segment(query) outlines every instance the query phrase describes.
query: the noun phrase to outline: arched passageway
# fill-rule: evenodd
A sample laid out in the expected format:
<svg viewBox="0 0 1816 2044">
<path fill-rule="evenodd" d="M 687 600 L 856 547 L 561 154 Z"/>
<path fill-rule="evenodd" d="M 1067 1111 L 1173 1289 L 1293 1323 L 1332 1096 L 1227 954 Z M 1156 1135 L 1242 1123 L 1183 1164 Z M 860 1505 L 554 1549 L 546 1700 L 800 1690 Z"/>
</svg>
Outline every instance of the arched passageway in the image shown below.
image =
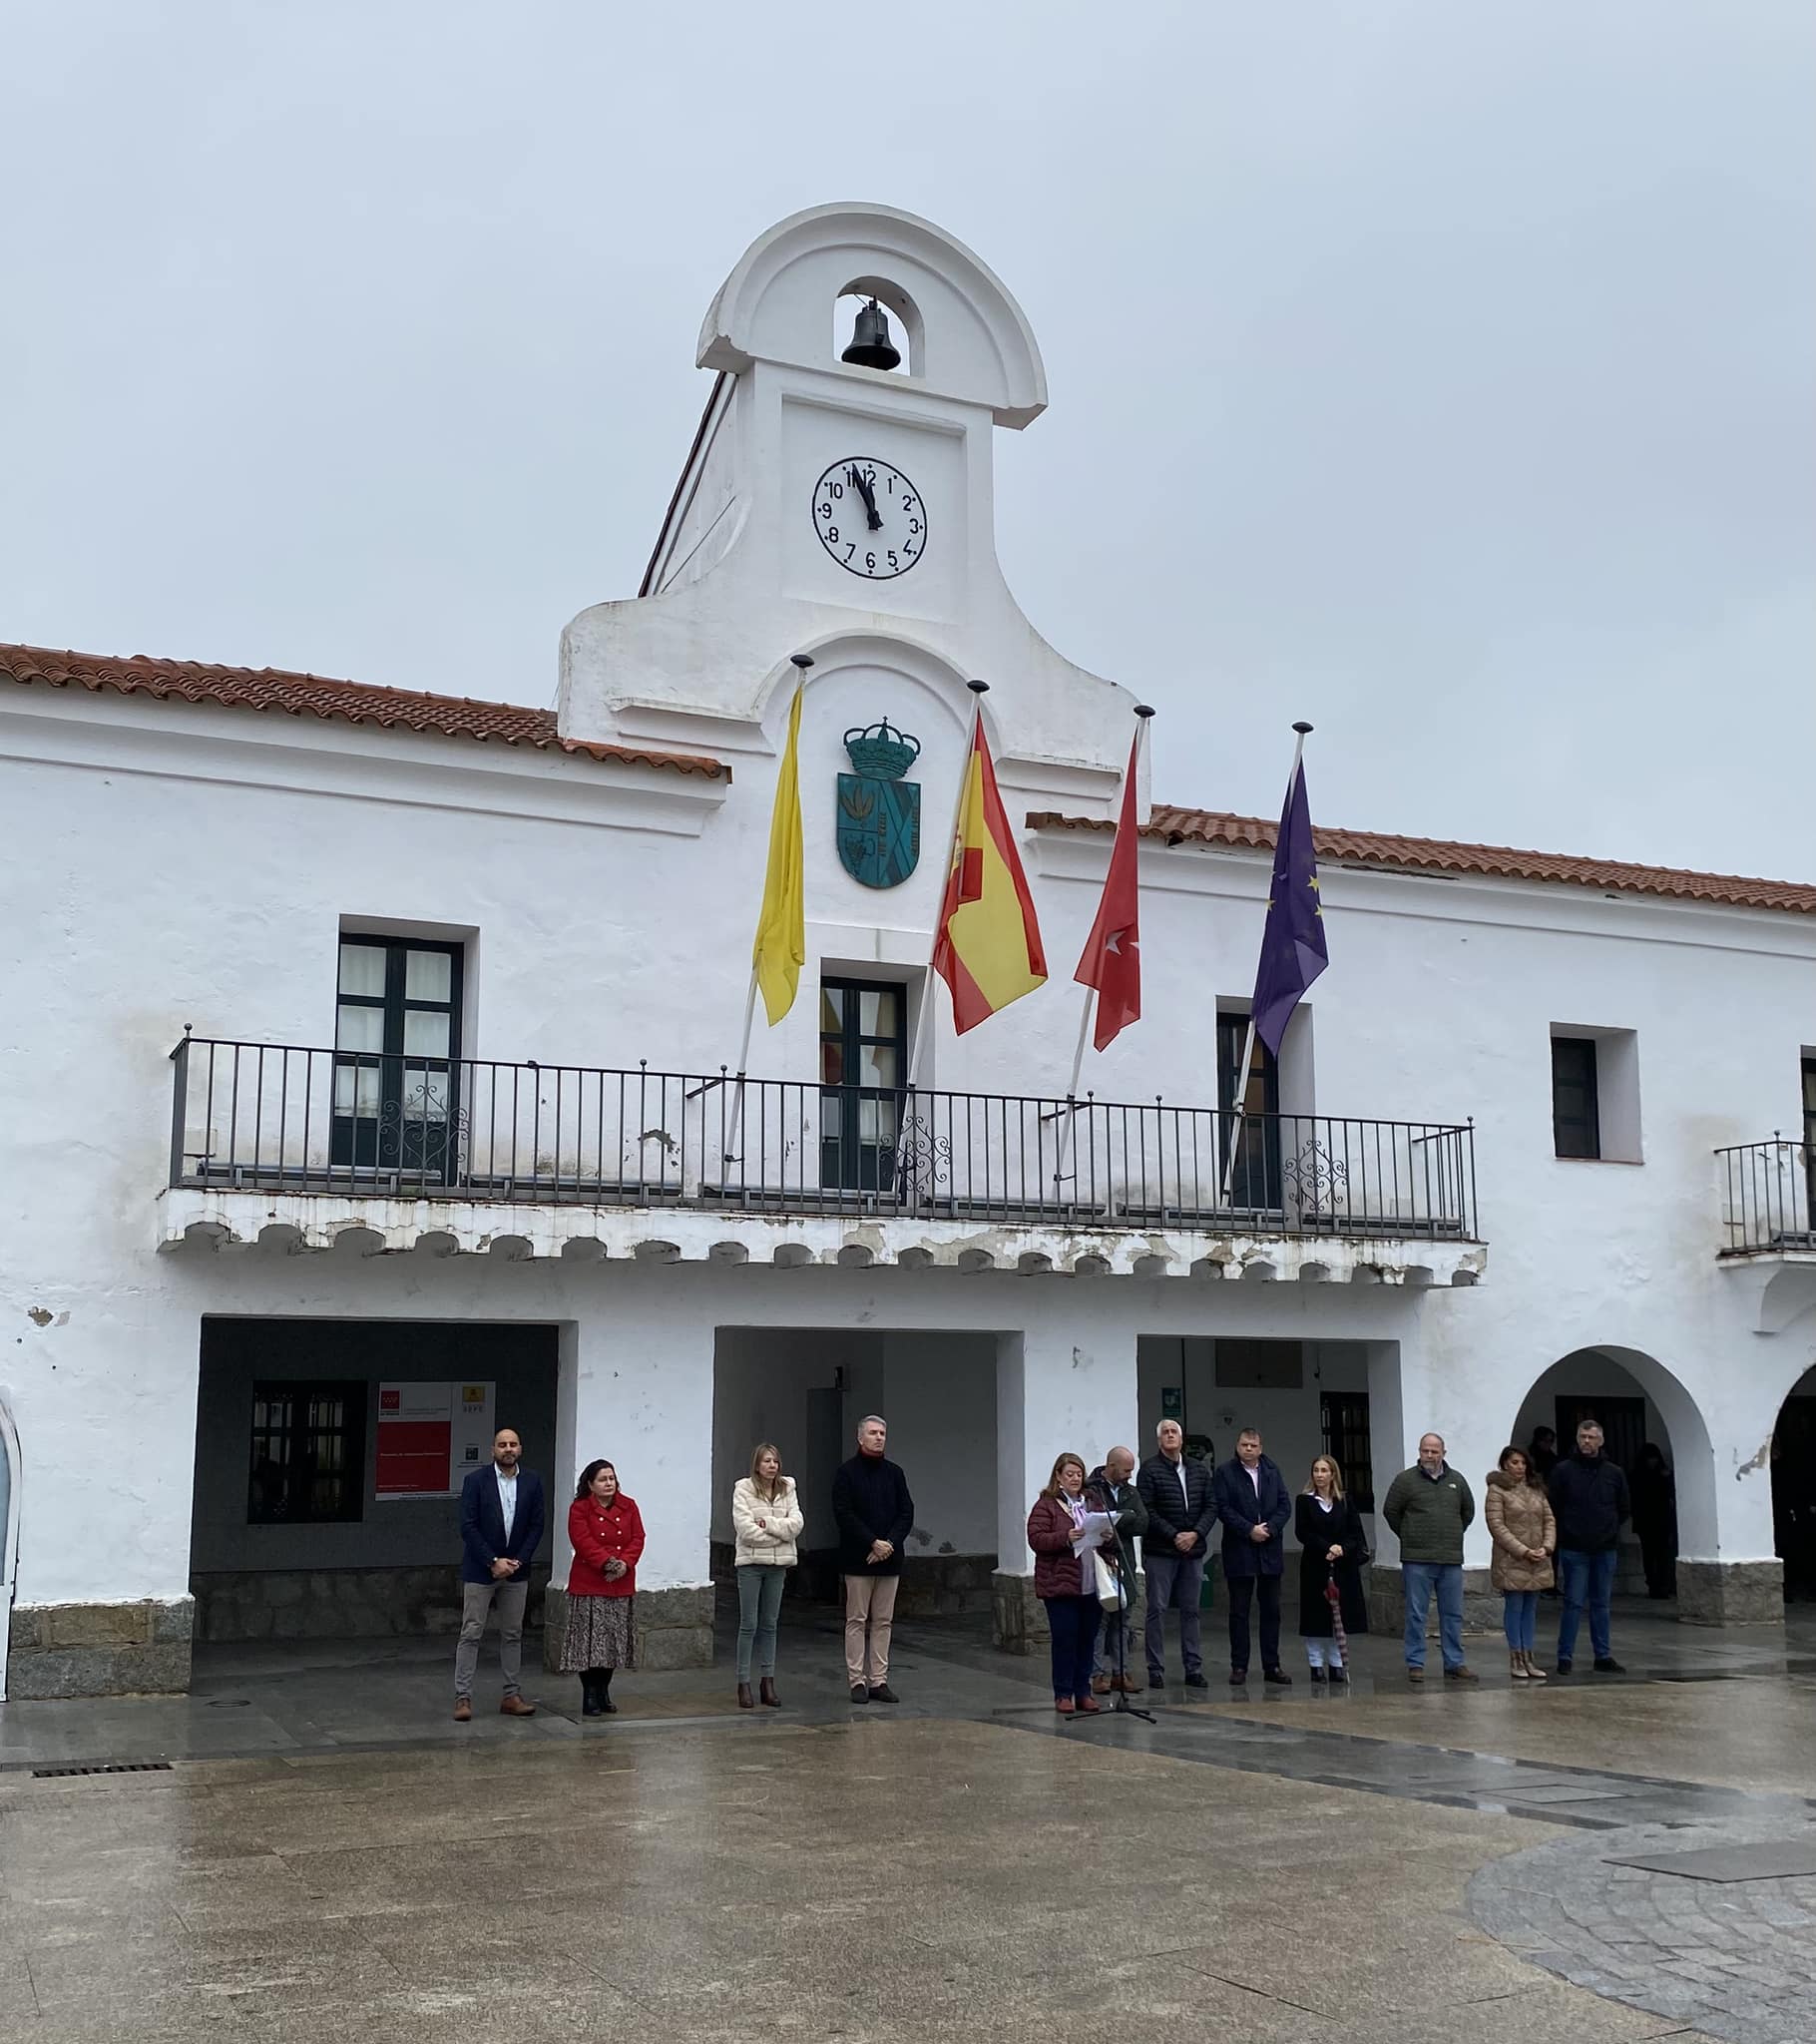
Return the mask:
<svg viewBox="0 0 1816 2044">
<path fill-rule="evenodd" d="M 1710 1437 L 1699 1407 L 1678 1379 L 1653 1356 L 1613 1343 L 1582 1347 L 1557 1360 L 1538 1377 L 1519 1404 L 1511 1440 L 1544 1449 L 1543 1429 L 1551 1431 L 1557 1454 L 1570 1453 L 1580 1423 L 1592 1418 L 1604 1429 L 1604 1453 L 1627 1473 L 1635 1515 L 1623 1534 L 1615 1592 L 1666 1598 L 1674 1593 L 1677 1556 L 1715 1553 L 1714 1461 Z"/>
<path fill-rule="evenodd" d="M 1812 1367 L 1794 1384 L 1779 1411 L 1772 1435 L 1770 1461 L 1775 1551 L 1783 1565 L 1786 1602 L 1816 1602 L 1816 1367 Z"/>
</svg>

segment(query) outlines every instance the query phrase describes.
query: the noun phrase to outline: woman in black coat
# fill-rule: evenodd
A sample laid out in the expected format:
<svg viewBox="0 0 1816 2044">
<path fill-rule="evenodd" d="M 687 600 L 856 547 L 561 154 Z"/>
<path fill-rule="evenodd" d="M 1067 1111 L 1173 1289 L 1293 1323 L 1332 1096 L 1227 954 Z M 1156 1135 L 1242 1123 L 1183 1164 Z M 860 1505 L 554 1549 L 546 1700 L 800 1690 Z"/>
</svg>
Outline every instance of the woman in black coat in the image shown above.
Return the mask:
<svg viewBox="0 0 1816 2044">
<path fill-rule="evenodd" d="M 1299 1629 L 1309 1658 L 1311 1683 L 1344 1684 L 1347 1678 L 1343 1655 L 1338 1651 L 1327 1589 L 1333 1578 L 1338 1586 L 1342 1624 L 1347 1635 L 1367 1631 L 1366 1600 L 1360 1572 L 1367 1553 L 1360 1515 L 1344 1494 L 1340 1470 L 1331 1458 L 1321 1455 L 1312 1463 L 1307 1490 L 1295 1500 L 1294 1532 L 1301 1548 Z"/>
</svg>

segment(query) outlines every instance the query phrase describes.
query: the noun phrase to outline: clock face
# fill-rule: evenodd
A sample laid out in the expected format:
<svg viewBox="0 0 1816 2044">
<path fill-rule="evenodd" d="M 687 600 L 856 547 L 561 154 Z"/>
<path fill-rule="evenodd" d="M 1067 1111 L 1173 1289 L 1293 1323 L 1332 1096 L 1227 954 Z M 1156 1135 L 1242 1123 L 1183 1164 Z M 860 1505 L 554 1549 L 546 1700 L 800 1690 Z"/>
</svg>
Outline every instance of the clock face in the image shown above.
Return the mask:
<svg viewBox="0 0 1816 2044">
<path fill-rule="evenodd" d="M 907 572 L 921 558 L 926 542 L 926 509 L 920 492 L 898 468 L 869 456 L 846 457 L 827 468 L 813 487 L 812 524 L 822 547 L 844 569 L 866 579 L 891 579 Z"/>
</svg>

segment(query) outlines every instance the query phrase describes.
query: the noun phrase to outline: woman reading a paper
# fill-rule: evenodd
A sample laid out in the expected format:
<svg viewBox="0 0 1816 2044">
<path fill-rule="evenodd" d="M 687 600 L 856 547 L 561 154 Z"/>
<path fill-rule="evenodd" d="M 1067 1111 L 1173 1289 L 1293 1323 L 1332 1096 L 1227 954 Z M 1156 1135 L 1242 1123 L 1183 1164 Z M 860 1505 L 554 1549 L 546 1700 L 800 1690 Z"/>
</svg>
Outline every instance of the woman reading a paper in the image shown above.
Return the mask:
<svg viewBox="0 0 1816 2044">
<path fill-rule="evenodd" d="M 1052 1668 L 1056 1710 L 1063 1715 L 1096 1714 L 1100 1709 L 1091 1687 L 1096 1639 L 1102 1610 L 1097 1589 L 1095 1556 L 1098 1546 L 1113 1536 L 1114 1516 L 1090 1509 L 1083 1494 L 1088 1472 L 1080 1456 L 1066 1452 L 1056 1460 L 1049 1482 L 1034 1502 L 1026 1533 L 1035 1557 L 1035 1589 L 1047 1609 L 1052 1645 Z"/>
</svg>

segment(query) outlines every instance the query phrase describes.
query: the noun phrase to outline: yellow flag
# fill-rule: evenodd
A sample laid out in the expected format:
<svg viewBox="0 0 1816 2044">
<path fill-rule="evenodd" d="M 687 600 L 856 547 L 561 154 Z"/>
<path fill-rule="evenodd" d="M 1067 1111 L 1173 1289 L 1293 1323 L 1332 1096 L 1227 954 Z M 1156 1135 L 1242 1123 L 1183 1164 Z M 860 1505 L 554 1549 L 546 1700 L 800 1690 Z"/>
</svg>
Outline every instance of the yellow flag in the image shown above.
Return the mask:
<svg viewBox="0 0 1816 2044">
<path fill-rule="evenodd" d="M 792 1007 L 805 957 L 803 852 L 797 758 L 802 691 L 798 686 L 789 714 L 787 735 L 775 791 L 764 889 L 751 960 L 770 1026 L 774 1026 Z"/>
</svg>

